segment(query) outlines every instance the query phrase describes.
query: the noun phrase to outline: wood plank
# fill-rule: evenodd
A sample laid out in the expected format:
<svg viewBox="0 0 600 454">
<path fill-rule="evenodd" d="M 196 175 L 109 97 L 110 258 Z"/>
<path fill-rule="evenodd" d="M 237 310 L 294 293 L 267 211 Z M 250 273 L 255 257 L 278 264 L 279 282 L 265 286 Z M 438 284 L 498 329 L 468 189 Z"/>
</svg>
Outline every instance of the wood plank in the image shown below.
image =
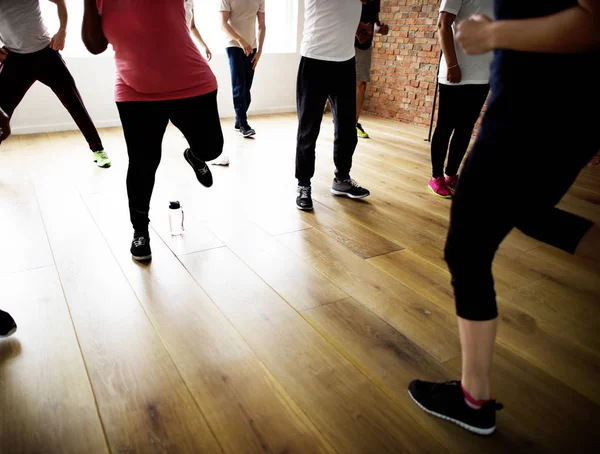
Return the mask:
<svg viewBox="0 0 600 454">
<path fill-rule="evenodd" d="M 353 254 L 334 240 L 319 232 L 313 229 L 305 231 L 279 236 L 278 240 L 307 261 L 345 291 L 427 351 L 440 361 L 445 361 L 460 354 L 460 350 L 457 338 L 454 317 L 401 283 Z"/>
<path fill-rule="evenodd" d="M 156 234 L 152 236 L 153 260 L 150 266 L 140 267 L 132 261 L 127 246 L 129 236 L 121 234 L 128 229 L 128 214 L 126 206 L 114 198 L 96 195 L 86 197 L 86 203 L 106 238 L 114 254 L 177 367 L 225 452 L 263 453 L 268 452 L 331 452 L 330 447 L 289 396 L 282 389 L 223 315 Z M 117 205 L 122 210 L 114 210 Z"/>
<path fill-rule="evenodd" d="M 0 441 L 0 452 L 7 453 L 35 452 L 88 453 L 109 453 L 89 381 L 57 273 L 53 266 L 0 277 L 0 298 L 2 309 L 12 314 L 18 325 L 18 330 L 14 337 L 0 342 Z"/>
<path fill-rule="evenodd" d="M 80 343 L 111 451 L 155 453 L 169 451 L 196 453 L 202 452 L 213 453 L 221 451 L 204 418 L 182 380 L 162 342 L 143 310 L 78 193 L 62 189 L 59 181 L 53 175 L 40 176 L 40 180 L 36 181 L 42 213 L 53 250 L 57 267 Z"/>
<path fill-rule="evenodd" d="M 378 452 L 444 452 L 443 448 L 428 437 L 420 427 L 413 424 L 410 418 L 346 360 L 228 249 L 221 248 L 183 257 L 183 263 L 226 315 L 273 374 L 327 438 L 338 452 L 351 453 Z"/>
<path fill-rule="evenodd" d="M 505 424 L 504 414 L 500 415 L 500 430 L 494 437 L 487 439 L 473 436 L 462 429 L 429 416 L 414 404 L 407 391 L 408 383 L 416 378 L 437 381 L 445 381 L 457 378 L 457 374 L 448 370 L 410 340 L 353 299 L 348 299 L 330 305 L 314 308 L 303 313 L 313 326 L 366 375 L 376 383 L 420 425 L 424 427 L 430 434 L 451 452 L 460 453 L 479 453 L 531 452 L 531 447 L 541 443 L 535 433 L 525 433 L 519 429 L 519 425 Z"/>
</svg>

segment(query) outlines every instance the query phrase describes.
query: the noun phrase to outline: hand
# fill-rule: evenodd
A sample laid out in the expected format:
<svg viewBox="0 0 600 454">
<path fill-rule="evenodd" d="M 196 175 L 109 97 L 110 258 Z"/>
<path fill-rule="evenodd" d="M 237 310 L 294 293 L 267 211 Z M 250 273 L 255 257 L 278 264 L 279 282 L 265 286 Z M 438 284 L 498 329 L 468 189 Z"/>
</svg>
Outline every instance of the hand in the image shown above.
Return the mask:
<svg viewBox="0 0 600 454">
<path fill-rule="evenodd" d="M 60 51 L 64 49 L 66 36 L 66 30 L 62 29 L 60 29 L 54 36 L 51 41 L 50 46 L 53 50 L 58 51 Z"/>
<path fill-rule="evenodd" d="M 242 37 L 238 42 L 244 51 L 245 55 L 247 56 L 251 55 L 254 50 L 251 45 L 246 42 Z"/>
<path fill-rule="evenodd" d="M 6 49 L 2 48 L 0 48 L 0 64 L 2 64 L 6 59 L 8 55 L 8 53 Z"/>
<path fill-rule="evenodd" d="M 366 23 L 360 22 L 356 34 L 358 41 L 362 44 L 366 42 L 373 37 L 373 24 L 369 23 Z"/>
<path fill-rule="evenodd" d="M 486 16 L 479 14 L 471 16 L 468 20 L 464 20 L 458 24 L 456 37 L 459 43 L 466 53 L 470 55 L 480 55 L 488 52 L 494 49 L 492 42 L 492 30 L 493 20 Z"/>
<path fill-rule="evenodd" d="M 211 61 L 212 57 L 212 53 L 208 47 L 206 45 L 204 48 L 207 61 Z"/>
<path fill-rule="evenodd" d="M 460 66 L 457 65 L 453 67 L 449 67 L 447 71 L 447 80 L 448 82 L 456 84 L 461 82 L 462 78 L 462 74 Z"/>
<path fill-rule="evenodd" d="M 262 54 L 262 50 L 258 51 L 257 52 L 252 59 L 253 66 L 252 69 L 255 70 L 257 66 Z"/>
<path fill-rule="evenodd" d="M 389 31 L 389 26 L 386 24 L 381 23 L 381 24 L 375 26 L 375 32 L 385 36 L 386 35 L 388 35 Z"/>
<path fill-rule="evenodd" d="M 10 126 L 10 122 L 8 117 L 1 108 L 0 111 L 0 143 L 4 140 L 9 137 L 11 133 Z"/>
</svg>

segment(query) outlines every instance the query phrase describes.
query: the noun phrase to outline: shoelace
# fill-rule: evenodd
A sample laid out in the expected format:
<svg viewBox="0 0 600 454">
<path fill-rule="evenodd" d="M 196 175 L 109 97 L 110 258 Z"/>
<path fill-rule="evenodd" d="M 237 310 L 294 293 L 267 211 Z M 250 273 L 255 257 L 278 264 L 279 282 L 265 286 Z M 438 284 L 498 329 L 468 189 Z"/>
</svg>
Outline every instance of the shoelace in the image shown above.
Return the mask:
<svg viewBox="0 0 600 454">
<path fill-rule="evenodd" d="M 300 187 L 300 193 L 299 195 L 301 199 L 310 198 L 311 188 L 309 187 Z"/>
<path fill-rule="evenodd" d="M 134 239 L 134 243 L 133 241 L 135 247 L 138 247 L 146 245 L 147 241 L 145 237 L 141 236 L 139 237 Z"/>
<path fill-rule="evenodd" d="M 362 188 L 354 179 L 350 179 L 349 182 L 351 185 L 353 187 L 357 189 L 362 189 Z"/>
</svg>

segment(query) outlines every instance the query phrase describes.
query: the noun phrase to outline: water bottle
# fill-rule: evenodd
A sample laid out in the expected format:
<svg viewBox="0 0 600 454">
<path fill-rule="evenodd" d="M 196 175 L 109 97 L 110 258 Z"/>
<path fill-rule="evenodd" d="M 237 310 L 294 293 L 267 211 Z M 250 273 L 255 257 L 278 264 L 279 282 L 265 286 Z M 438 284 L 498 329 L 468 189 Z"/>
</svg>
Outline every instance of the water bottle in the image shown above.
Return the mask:
<svg viewBox="0 0 600 454">
<path fill-rule="evenodd" d="M 178 236 L 183 234 L 184 230 L 184 213 L 182 209 L 179 201 L 170 202 L 169 209 L 169 217 L 170 231 L 172 236 Z"/>
</svg>

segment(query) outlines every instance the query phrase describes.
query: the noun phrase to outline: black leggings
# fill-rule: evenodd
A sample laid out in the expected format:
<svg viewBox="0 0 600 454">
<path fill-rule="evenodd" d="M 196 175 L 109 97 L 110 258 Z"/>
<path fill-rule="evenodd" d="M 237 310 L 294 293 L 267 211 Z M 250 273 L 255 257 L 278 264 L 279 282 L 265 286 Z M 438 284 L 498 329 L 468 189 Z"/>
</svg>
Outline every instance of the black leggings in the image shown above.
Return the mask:
<svg viewBox="0 0 600 454">
<path fill-rule="evenodd" d="M 439 91 L 439 106 L 437 122 L 431 145 L 432 176 L 435 178 L 442 177 L 444 173 L 444 164 L 448 155 L 446 175 L 453 176 L 457 174 L 461 163 L 467 151 L 474 127 L 489 92 L 489 85 L 485 84 L 451 85 L 440 84 Z M 448 146 L 450 142 L 449 153 Z M 451 135 L 452 139 L 450 144 Z"/>
<path fill-rule="evenodd" d="M 217 91 L 201 96 L 177 100 L 138 102 L 117 102 L 128 150 L 129 162 L 127 185 L 131 223 L 137 232 L 147 232 L 149 221 L 149 207 L 155 181 L 155 173 L 160 163 L 162 151 L 162 142 L 169 120 L 181 131 L 190 145 L 193 154 L 198 160 L 207 161 L 216 159 L 222 152 L 224 141 L 217 106 Z"/>
<path fill-rule="evenodd" d="M 452 275 L 458 317 L 475 321 L 493 320 L 498 316 L 492 272 L 492 262 L 498 247 L 514 226 L 531 237 L 571 253 L 575 252 L 578 244 L 594 223 L 555 207 L 576 179 L 579 172 L 597 152 L 600 143 L 590 144 L 520 144 L 524 139 L 517 133 L 512 143 L 502 145 L 486 143 L 478 138 L 463 168 L 453 200 L 449 232 L 445 250 L 445 257 Z"/>
<path fill-rule="evenodd" d="M 315 151 L 327 98 L 329 98 L 334 119 L 335 134 L 334 141 L 334 161 L 336 168 L 336 179 L 344 180 L 349 178 L 352 165 L 352 159 L 357 144 L 356 121 L 356 64 L 354 58 L 344 62 L 330 62 L 302 57 L 299 67 L 297 82 L 297 107 L 299 122 L 297 137 L 296 168 L 296 177 L 300 185 L 309 185 L 315 171 Z"/>
</svg>

